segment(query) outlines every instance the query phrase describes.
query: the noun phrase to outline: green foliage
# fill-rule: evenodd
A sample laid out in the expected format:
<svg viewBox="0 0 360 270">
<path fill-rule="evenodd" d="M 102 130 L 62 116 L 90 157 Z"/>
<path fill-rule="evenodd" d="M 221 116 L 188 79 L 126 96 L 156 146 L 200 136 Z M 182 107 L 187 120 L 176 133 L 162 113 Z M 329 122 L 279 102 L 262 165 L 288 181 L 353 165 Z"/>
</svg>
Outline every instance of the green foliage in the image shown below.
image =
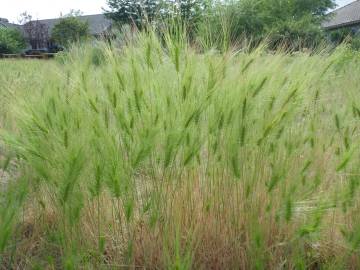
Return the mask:
<svg viewBox="0 0 360 270">
<path fill-rule="evenodd" d="M 211 0 L 139 0 L 107 0 L 107 4 L 109 8 L 107 11 L 107 16 L 119 25 L 127 24 L 136 26 L 139 30 L 145 26 L 163 22 L 164 20 L 171 19 L 177 19 L 187 24 L 187 26 L 191 29 L 196 26 L 196 25 L 205 14 L 207 10 L 211 5 Z"/>
<path fill-rule="evenodd" d="M 207 0 L 181 0 L 179 1 L 178 2 L 178 9 L 176 12 L 182 20 L 184 22 L 191 28 L 189 29 L 196 27 L 198 23 L 202 21 L 203 17 L 208 15 L 209 12 L 211 12 L 211 8 L 213 4 L 213 1 Z"/>
<path fill-rule="evenodd" d="M 88 22 L 79 20 L 79 19 L 73 16 L 69 16 L 61 19 L 54 27 L 51 34 L 51 39 L 61 46 L 69 46 L 71 43 L 84 41 L 90 36 Z"/>
<path fill-rule="evenodd" d="M 354 50 L 359 51 L 360 51 L 360 36 L 355 36 L 351 41 L 351 46 Z"/>
<path fill-rule="evenodd" d="M 331 41 L 337 44 L 339 44 L 345 41 L 346 41 L 347 38 L 351 38 L 352 34 L 353 35 L 351 30 L 348 28 L 343 28 L 329 32 L 329 34 Z"/>
<path fill-rule="evenodd" d="M 163 6 L 163 1 L 145 0 L 138 1 L 136 0 L 107 0 L 107 4 L 109 8 L 107 12 L 107 16 L 114 21 L 120 25 L 125 24 L 134 25 L 140 29 L 144 27 L 146 24 L 150 23 L 156 19 L 158 19 L 160 15 L 160 11 Z"/>
<path fill-rule="evenodd" d="M 24 49 L 26 45 L 23 37 L 20 31 L 16 30 L 18 29 L 6 28 L 0 27 L 0 54 L 6 54 L 17 53 Z"/>
<path fill-rule="evenodd" d="M 213 37 L 218 33 L 222 33 L 221 29 L 225 28 L 232 43 L 239 41 L 242 37 L 246 36 L 251 39 L 256 44 L 262 40 L 267 40 L 274 46 L 283 45 L 297 49 L 300 47 L 312 47 L 317 44 L 323 39 L 323 35 L 321 27 L 321 22 L 325 19 L 326 11 L 335 6 L 335 1 L 331 0 L 319 0 L 315 1 L 309 0 L 292 0 L 288 1 L 274 0 L 265 1 L 259 0 L 241 0 L 237 1 L 231 1 L 219 2 L 215 7 L 214 11 L 210 15 L 210 26 L 214 30 Z M 203 33 L 199 32 L 200 36 Z"/>
<path fill-rule="evenodd" d="M 353 49 L 357 51 L 360 50 L 360 40 L 359 29 L 346 28 L 342 28 L 336 30 L 330 31 L 329 35 L 330 39 L 333 44 L 338 45 L 342 43 L 349 44 L 349 46 Z"/>
<path fill-rule="evenodd" d="M 127 24 L 133 25 L 140 29 L 147 25 L 154 25 L 160 28 L 169 23 L 169 18 L 177 24 L 184 24 L 188 32 L 188 36 L 201 42 L 216 44 L 226 48 L 231 44 L 235 44 L 246 36 L 256 46 L 260 41 L 267 40 L 273 48 L 280 46 L 295 49 L 315 47 L 325 40 L 321 24 L 326 17 L 327 10 L 335 7 L 335 0 L 291 0 L 287 1 L 277 0 L 234 0 L 221 1 L 203 0 L 199 1 L 191 0 L 168 0 L 158 1 L 152 0 L 142 1 L 120 0 L 107 0 L 108 7 L 107 16 L 120 25 Z"/>
</svg>

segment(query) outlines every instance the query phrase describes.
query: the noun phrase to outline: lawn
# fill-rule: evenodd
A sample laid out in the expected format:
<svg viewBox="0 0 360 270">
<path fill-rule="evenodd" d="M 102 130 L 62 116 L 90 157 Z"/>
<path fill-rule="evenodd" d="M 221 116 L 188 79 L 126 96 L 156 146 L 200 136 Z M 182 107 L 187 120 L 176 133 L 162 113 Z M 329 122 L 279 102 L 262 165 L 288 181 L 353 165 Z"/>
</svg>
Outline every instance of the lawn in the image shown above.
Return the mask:
<svg viewBox="0 0 360 270">
<path fill-rule="evenodd" d="M 256 50 L 232 50 L 222 53 L 213 50 L 200 52 L 183 42 L 166 39 L 161 42 L 152 35 L 144 35 L 118 50 L 105 44 L 79 47 L 53 61 L 0 61 L 0 137 L 1 165 L 13 178 L 3 189 L 0 207 L 0 269 L 122 269 L 126 268 L 169 269 L 358 269 L 360 265 L 359 167 L 360 79 L 359 55 L 343 47 L 330 53 L 325 51 L 311 54 L 270 52 L 261 47 Z"/>
</svg>

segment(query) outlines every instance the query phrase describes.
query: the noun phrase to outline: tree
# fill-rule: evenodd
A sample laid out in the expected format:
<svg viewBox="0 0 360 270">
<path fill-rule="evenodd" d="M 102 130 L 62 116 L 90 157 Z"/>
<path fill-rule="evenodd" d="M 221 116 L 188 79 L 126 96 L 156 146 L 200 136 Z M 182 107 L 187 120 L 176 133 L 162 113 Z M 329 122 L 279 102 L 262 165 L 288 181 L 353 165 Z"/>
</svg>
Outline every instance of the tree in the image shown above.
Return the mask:
<svg viewBox="0 0 360 270">
<path fill-rule="evenodd" d="M 22 25 L 23 25 L 31 21 L 32 21 L 32 15 L 30 14 L 26 11 L 22 12 L 24 13 L 21 13 L 19 18 L 18 19 L 19 24 Z"/>
<path fill-rule="evenodd" d="M 89 27 L 88 22 L 79 20 L 79 19 L 71 14 L 60 19 L 60 20 L 54 27 L 52 31 L 51 37 L 53 41 L 59 45 L 67 47 L 72 43 L 86 40 L 89 36 Z"/>
<path fill-rule="evenodd" d="M 49 29 L 47 25 L 40 22 L 41 21 L 35 20 L 37 21 L 31 21 L 25 24 L 23 27 L 25 33 L 25 37 L 31 45 L 33 49 L 38 49 L 47 47 L 49 40 Z"/>
<path fill-rule="evenodd" d="M 202 16 L 211 5 L 212 0 L 106 0 L 110 10 L 106 10 L 106 15 L 120 26 L 126 24 L 135 26 L 139 29 L 143 29 L 145 25 L 157 23 L 160 21 L 168 19 L 179 19 L 183 22 L 185 22 L 189 29 L 193 29 L 195 25 L 199 22 Z"/>
<path fill-rule="evenodd" d="M 291 47 L 297 49 L 301 47 L 313 47 L 323 40 L 323 32 L 320 24 L 326 19 L 326 12 L 330 9 L 335 7 L 335 0 L 290 0 L 284 3 L 283 1 L 275 0 L 269 0 L 264 8 L 265 8 L 264 12 L 267 24 L 264 28 L 265 32 L 264 34 L 269 34 L 270 41 L 275 47 L 279 44 Z"/>
<path fill-rule="evenodd" d="M 18 53 L 19 52 L 23 49 L 25 48 L 25 41 L 20 31 L 16 29 L 0 27 L 0 54 Z"/>
<path fill-rule="evenodd" d="M 237 39 L 244 35 L 249 37 L 256 43 L 267 38 L 274 47 L 284 43 L 291 45 L 295 41 L 300 46 L 312 46 L 323 38 L 323 32 L 321 28 L 321 23 L 325 18 L 328 10 L 335 7 L 335 0 L 107 0 L 109 8 L 107 12 L 108 17 L 120 25 L 125 24 L 135 25 L 140 29 L 148 23 L 152 23 L 167 18 L 174 18 L 185 24 L 189 33 L 194 33 L 194 30 L 201 29 L 207 29 L 213 31 L 211 35 L 217 38 L 224 29 L 230 33 L 226 33 L 232 40 Z M 212 25 L 203 26 L 211 22 Z M 224 22 L 229 24 L 225 27 Z M 201 35 L 200 31 L 196 32 Z"/>
<path fill-rule="evenodd" d="M 222 28 L 220 20 L 232 20 L 229 24 L 229 36 L 236 39 L 243 35 L 250 37 L 252 41 L 258 42 L 265 39 L 269 40 L 271 45 L 277 46 L 281 44 L 285 44 L 292 45 L 293 41 L 302 46 L 311 46 L 322 39 L 323 33 L 321 26 L 322 21 L 326 19 L 326 14 L 328 10 L 335 7 L 335 0 L 240 0 L 234 1 L 231 0 L 227 1 L 220 1 L 217 8 L 222 10 L 223 17 L 213 19 L 219 26 L 213 27 L 215 32 Z"/>
<path fill-rule="evenodd" d="M 44 48 L 48 46 L 49 38 L 49 30 L 48 26 L 44 24 L 37 20 L 33 20 L 31 15 L 26 12 L 24 12 L 20 14 L 19 23 L 23 25 L 24 35 L 25 33 L 25 38 L 30 44 L 33 49 L 37 49 Z"/>
<path fill-rule="evenodd" d="M 211 1 L 197 0 L 179 0 L 175 2 L 178 2 L 179 10 L 178 12 L 183 21 L 186 21 L 192 24 L 196 23 L 201 18 L 211 5 Z"/>
<path fill-rule="evenodd" d="M 107 0 L 107 4 L 109 8 L 106 12 L 107 17 L 111 19 L 120 26 L 126 24 L 138 27 L 141 30 L 146 24 L 154 21 L 157 16 L 161 13 L 161 8 L 164 7 L 164 1 L 152 0 Z"/>
</svg>

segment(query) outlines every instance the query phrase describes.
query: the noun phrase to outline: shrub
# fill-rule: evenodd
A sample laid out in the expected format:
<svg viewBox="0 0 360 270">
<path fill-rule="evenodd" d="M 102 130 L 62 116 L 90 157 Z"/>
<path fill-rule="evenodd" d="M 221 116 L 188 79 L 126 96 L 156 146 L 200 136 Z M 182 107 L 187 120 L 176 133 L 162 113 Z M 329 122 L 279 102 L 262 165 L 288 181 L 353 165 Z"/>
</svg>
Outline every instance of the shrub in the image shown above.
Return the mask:
<svg viewBox="0 0 360 270">
<path fill-rule="evenodd" d="M 25 41 L 20 31 L 16 29 L 8 28 L 4 28 L 0 27 L 0 54 L 6 54 L 17 53 L 24 49 L 26 45 Z"/>
<path fill-rule="evenodd" d="M 351 46 L 354 50 L 359 51 L 360 51 L 360 36 L 355 36 L 351 41 Z"/>
<path fill-rule="evenodd" d="M 72 43 L 84 41 L 89 37 L 89 27 L 88 22 L 84 22 L 73 16 L 69 16 L 61 19 L 54 27 L 52 30 L 51 38 L 59 45 L 67 47 Z"/>
</svg>

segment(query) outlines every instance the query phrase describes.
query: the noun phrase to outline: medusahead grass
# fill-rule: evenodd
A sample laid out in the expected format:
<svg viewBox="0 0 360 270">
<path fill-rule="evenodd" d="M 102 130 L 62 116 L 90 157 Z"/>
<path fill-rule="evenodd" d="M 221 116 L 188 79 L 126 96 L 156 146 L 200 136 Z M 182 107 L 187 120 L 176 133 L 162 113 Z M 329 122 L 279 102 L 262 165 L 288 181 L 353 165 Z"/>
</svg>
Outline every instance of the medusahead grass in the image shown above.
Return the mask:
<svg viewBox="0 0 360 270">
<path fill-rule="evenodd" d="M 358 207 L 358 123 L 360 106 L 357 102 L 358 62 L 356 55 L 343 48 L 329 54 L 325 53 L 314 55 L 302 54 L 268 53 L 262 47 L 249 53 L 233 51 L 218 53 L 211 50 L 200 54 L 187 45 L 183 36 L 175 39 L 169 34 L 159 40 L 154 33 L 138 35 L 121 48 L 102 43 L 77 47 L 59 61 L 47 75 L 35 82 L 30 79 L 13 84 L 16 76 L 5 69 L 1 82 L 13 95 L 11 120 L 16 124 L 2 131 L 3 142 L 17 157 L 24 193 L 15 193 L 12 206 L 2 205 L 0 227 L 1 258 L 5 268 L 23 267 L 118 269 L 129 267 L 188 269 L 281 269 L 357 268 L 360 233 L 360 224 L 356 214 Z M 35 74 L 28 66 L 26 72 Z"/>
</svg>

